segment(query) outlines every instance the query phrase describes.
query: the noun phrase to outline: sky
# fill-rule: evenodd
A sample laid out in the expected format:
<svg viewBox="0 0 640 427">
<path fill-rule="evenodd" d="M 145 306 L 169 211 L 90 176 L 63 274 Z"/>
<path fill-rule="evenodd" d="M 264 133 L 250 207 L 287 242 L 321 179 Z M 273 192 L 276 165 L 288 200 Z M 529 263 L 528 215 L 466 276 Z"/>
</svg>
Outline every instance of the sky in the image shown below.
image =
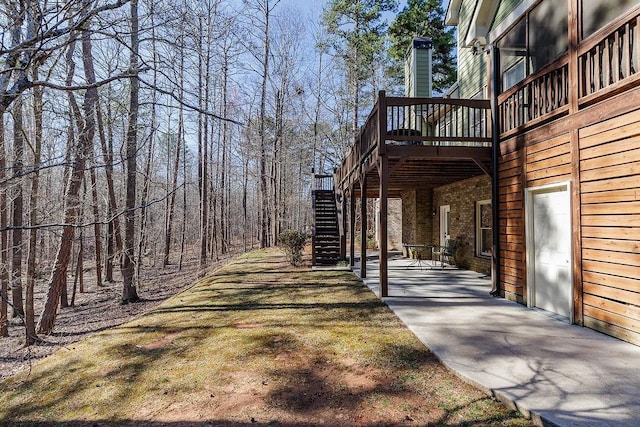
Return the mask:
<svg viewBox="0 0 640 427">
<path fill-rule="evenodd" d="M 283 0 L 283 2 L 291 6 L 319 17 L 322 13 L 323 7 L 331 0 Z M 406 4 L 406 0 L 398 0 L 400 11 Z M 389 19 L 392 19 L 395 14 L 391 13 Z M 447 0 L 443 0 L 446 2 Z"/>
<path fill-rule="evenodd" d="M 299 9 L 303 13 L 319 21 L 323 8 L 331 0 L 281 0 L 282 4 L 295 9 Z M 386 18 L 390 24 L 397 12 L 388 12 Z M 407 1 L 405 0 L 398 0 L 398 12 L 406 5 Z M 440 0 L 443 6 L 443 10 L 446 12 L 448 6 L 449 0 Z"/>
</svg>

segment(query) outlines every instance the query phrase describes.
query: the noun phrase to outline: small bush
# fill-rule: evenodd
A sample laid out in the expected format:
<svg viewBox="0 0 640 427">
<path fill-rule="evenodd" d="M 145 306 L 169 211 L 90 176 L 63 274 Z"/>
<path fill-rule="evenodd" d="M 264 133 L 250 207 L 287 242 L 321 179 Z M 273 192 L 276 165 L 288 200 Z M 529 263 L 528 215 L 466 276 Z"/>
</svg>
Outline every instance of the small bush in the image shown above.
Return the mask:
<svg viewBox="0 0 640 427">
<path fill-rule="evenodd" d="M 292 265 L 296 266 L 300 264 L 302 260 L 302 252 L 306 242 L 306 235 L 300 231 L 289 229 L 282 232 L 279 236 L 280 244 L 284 250 L 288 260 Z"/>
</svg>

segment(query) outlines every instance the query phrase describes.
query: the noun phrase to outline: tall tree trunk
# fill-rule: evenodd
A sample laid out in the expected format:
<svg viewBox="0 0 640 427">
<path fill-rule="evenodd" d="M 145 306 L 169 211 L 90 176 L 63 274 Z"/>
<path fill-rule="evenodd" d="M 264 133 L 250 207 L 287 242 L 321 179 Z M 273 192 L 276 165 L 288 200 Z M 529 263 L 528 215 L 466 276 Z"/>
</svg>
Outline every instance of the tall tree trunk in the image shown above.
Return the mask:
<svg viewBox="0 0 640 427">
<path fill-rule="evenodd" d="M 248 196 L 248 174 L 249 162 L 248 157 L 245 157 L 243 167 L 243 188 L 242 197 L 243 219 L 243 252 L 247 252 L 247 236 L 248 214 L 248 206 L 247 202 Z"/>
<path fill-rule="evenodd" d="M 183 180 L 182 193 L 183 197 L 182 224 L 182 229 L 180 249 L 180 255 L 179 259 L 178 270 L 181 271 L 182 269 L 183 262 L 185 250 L 186 238 L 187 212 L 187 158 L 186 143 L 183 142 L 182 146 L 183 152 L 182 160 Z M 182 115 L 182 107 L 180 112 Z"/>
<path fill-rule="evenodd" d="M 175 152 L 172 175 L 172 184 L 170 188 L 171 193 L 168 198 L 167 209 L 165 220 L 165 230 L 164 249 L 163 266 L 167 266 L 169 262 L 173 225 L 173 219 L 175 207 L 177 187 L 181 153 L 182 148 L 183 128 L 184 124 L 183 123 L 184 118 L 182 104 L 180 107 L 178 122 L 178 130 L 177 134 Z M 182 88 L 180 88 L 180 94 L 184 93 L 183 92 Z M 182 100 L 182 95 L 179 95 L 181 100 Z"/>
<path fill-rule="evenodd" d="M 0 337 L 5 337 L 9 335 L 8 330 L 8 284 L 9 280 L 8 259 L 8 231 L 4 230 L 8 223 L 7 207 L 6 186 L 6 153 L 4 129 L 4 121 L 0 113 L 0 228 L 3 228 L 0 232 Z"/>
<path fill-rule="evenodd" d="M 130 52 L 130 71 L 132 75 L 129 80 L 130 92 L 127 133 L 126 138 L 126 188 L 125 235 L 123 251 L 123 260 L 121 270 L 123 279 L 122 304 L 137 302 L 139 298 L 134 280 L 135 266 L 134 254 L 135 242 L 135 222 L 137 159 L 137 136 L 139 101 L 138 59 L 139 49 L 138 39 L 139 35 L 138 8 L 138 0 L 130 0 L 131 41 Z"/>
<path fill-rule="evenodd" d="M 201 221 L 200 230 L 201 241 L 200 242 L 200 264 L 203 268 L 207 263 L 208 257 L 209 239 L 211 227 L 209 215 L 209 155 L 208 151 L 209 139 L 209 116 L 201 113 L 199 123 L 199 177 Z M 209 108 L 210 95 L 211 49 L 211 23 L 209 22 L 210 16 L 207 16 L 206 28 L 202 22 L 202 17 L 199 22 L 200 32 L 201 36 L 206 30 L 206 36 L 203 36 L 204 41 L 199 45 L 199 80 L 201 87 L 199 106 L 203 112 Z"/>
<path fill-rule="evenodd" d="M 12 170 L 14 179 L 12 191 L 12 226 L 14 227 L 12 233 L 12 256 L 11 277 L 13 317 L 23 317 L 24 313 L 22 275 L 23 245 L 23 215 L 24 203 L 22 183 L 23 162 L 24 150 L 24 136 L 22 112 L 22 97 L 20 96 L 14 101 L 13 116 L 13 132 L 14 154 L 14 161 Z"/>
<path fill-rule="evenodd" d="M 140 270 L 142 266 L 142 262 L 145 242 L 147 219 L 147 211 L 146 207 L 150 185 L 151 167 L 153 159 L 153 154 L 156 120 L 155 107 L 152 111 L 151 128 L 151 135 L 149 136 L 147 156 L 145 164 L 144 179 L 140 203 L 141 204 L 140 211 L 139 237 L 138 244 L 136 270 L 136 282 L 139 282 L 140 274 Z"/>
<path fill-rule="evenodd" d="M 226 231 L 228 226 L 227 223 L 226 209 L 230 201 L 226 197 L 226 182 L 227 156 L 228 122 L 223 120 L 222 125 L 222 158 L 220 168 L 221 172 L 220 177 L 220 223 L 221 245 L 220 250 L 222 254 L 227 254 L 227 235 Z M 223 56 L 222 82 L 222 117 L 228 117 L 228 92 L 229 56 L 228 47 L 225 45 Z"/>
<path fill-rule="evenodd" d="M 88 155 L 92 146 L 95 133 L 95 110 L 98 98 L 98 91 L 94 86 L 85 90 L 83 107 L 84 113 L 84 123 L 78 136 L 73 159 L 66 189 L 62 237 L 56 256 L 44 307 L 38 322 L 37 331 L 41 334 L 49 334 L 53 330 L 57 312 L 57 306 L 63 287 L 66 283 L 67 269 L 75 232 L 75 224 L 78 220 L 80 204 L 79 194 L 83 179 Z M 86 81 L 95 81 L 90 35 L 88 28 L 88 21 L 82 31 L 82 55 Z M 87 8 L 90 0 L 83 0 L 83 7 Z M 72 58 L 73 42 L 69 48 Z"/>
<path fill-rule="evenodd" d="M 104 128 L 104 119 L 99 102 L 96 106 L 97 125 L 103 160 L 105 167 L 105 176 L 107 184 L 108 198 L 108 215 L 109 221 L 107 225 L 107 253 L 105 259 L 105 281 L 109 282 L 113 282 L 113 268 L 116 252 L 120 253 L 122 249 L 122 237 L 119 217 L 116 215 L 118 210 L 113 175 L 113 162 L 114 158 L 113 149 L 113 140 L 110 132 L 108 137 Z M 110 102 L 110 95 L 107 101 Z M 106 92 L 110 93 L 110 89 Z M 108 107 L 109 112 L 111 107 Z"/>
<path fill-rule="evenodd" d="M 29 223 L 31 227 L 29 234 L 29 247 L 27 259 L 27 275 L 25 309 L 25 345 L 32 345 L 35 341 L 36 337 L 34 305 L 34 294 L 36 270 L 37 234 L 38 214 L 37 216 L 39 193 L 39 187 L 42 140 L 43 112 L 43 87 L 34 87 L 34 126 L 33 163 L 35 166 L 35 170 L 32 176 L 29 209 Z M 38 69 L 34 68 L 34 79 L 38 80 Z"/>
<path fill-rule="evenodd" d="M 150 6 L 151 39 L 153 60 L 153 79 L 150 132 L 148 142 L 148 148 L 145 169 L 143 187 L 141 198 L 140 225 L 137 256 L 138 262 L 136 265 L 136 283 L 139 283 L 140 276 L 140 272 L 143 262 L 144 247 L 146 242 L 147 220 L 147 202 L 150 185 L 151 169 L 156 136 L 157 122 L 157 112 L 156 107 L 158 102 L 156 89 L 157 85 L 157 72 L 158 56 L 156 42 L 156 32 L 154 3 L 152 2 Z"/>
<path fill-rule="evenodd" d="M 90 181 L 92 196 L 92 208 L 94 224 L 95 259 L 96 280 L 96 284 L 99 288 L 103 286 L 102 277 L 102 241 L 99 208 L 97 185 L 97 180 L 95 168 L 92 168 L 90 172 Z"/>
<path fill-rule="evenodd" d="M 262 74 L 260 105 L 260 121 L 259 126 L 260 148 L 259 168 L 260 180 L 260 201 L 261 205 L 260 216 L 260 247 L 262 248 L 270 246 L 269 235 L 269 198 L 267 182 L 267 163 L 266 140 L 266 110 L 267 90 L 269 66 L 270 49 L 269 34 L 269 23 L 271 10 L 269 0 L 264 0 L 263 7 L 264 16 L 263 39 Z"/>
<path fill-rule="evenodd" d="M 13 112 L 13 127 L 14 161 L 12 169 L 14 180 L 11 193 L 12 203 L 12 242 L 11 289 L 12 287 L 13 317 L 24 316 L 22 279 L 23 211 L 23 196 L 22 181 L 24 146 L 22 95 L 20 93 L 14 101 Z M 24 22 L 24 6 L 21 2 L 19 6 L 15 6 L 11 18 L 16 21 L 11 31 L 12 45 L 18 45 L 22 40 L 22 26 Z M 25 77 L 25 70 L 20 70 L 21 77 Z"/>
</svg>

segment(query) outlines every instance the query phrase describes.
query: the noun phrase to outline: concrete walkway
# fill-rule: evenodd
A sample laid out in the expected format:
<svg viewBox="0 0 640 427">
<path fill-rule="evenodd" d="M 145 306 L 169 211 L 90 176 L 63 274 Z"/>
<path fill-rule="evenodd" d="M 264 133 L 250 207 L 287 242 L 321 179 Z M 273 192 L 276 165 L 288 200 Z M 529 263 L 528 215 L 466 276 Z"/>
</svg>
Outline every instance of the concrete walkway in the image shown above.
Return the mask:
<svg viewBox="0 0 640 427">
<path fill-rule="evenodd" d="M 450 368 L 462 377 L 509 403 L 541 424 L 564 426 L 640 426 L 640 348 L 585 328 L 569 324 L 505 299 L 490 297 L 490 279 L 477 273 L 449 268 L 421 269 L 416 266 L 408 267 L 410 260 L 397 256 L 389 260 L 389 296 L 384 301 L 408 327 Z M 367 263 L 366 285 L 378 295 L 378 265 L 376 259 Z"/>
</svg>

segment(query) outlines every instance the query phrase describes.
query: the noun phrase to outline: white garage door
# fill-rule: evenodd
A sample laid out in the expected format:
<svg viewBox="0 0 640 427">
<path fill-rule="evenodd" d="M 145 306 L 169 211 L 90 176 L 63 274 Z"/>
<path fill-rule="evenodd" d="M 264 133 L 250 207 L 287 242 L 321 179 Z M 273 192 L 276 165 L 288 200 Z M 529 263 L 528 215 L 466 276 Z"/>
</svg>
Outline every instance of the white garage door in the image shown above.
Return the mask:
<svg viewBox="0 0 640 427">
<path fill-rule="evenodd" d="M 530 290 L 529 295 L 530 300 L 529 305 L 551 312 L 571 320 L 572 302 L 571 252 L 571 215 L 568 185 L 530 192 L 528 215 L 530 227 L 527 240 L 529 253 L 529 268 L 533 270 L 528 273 Z"/>
</svg>

